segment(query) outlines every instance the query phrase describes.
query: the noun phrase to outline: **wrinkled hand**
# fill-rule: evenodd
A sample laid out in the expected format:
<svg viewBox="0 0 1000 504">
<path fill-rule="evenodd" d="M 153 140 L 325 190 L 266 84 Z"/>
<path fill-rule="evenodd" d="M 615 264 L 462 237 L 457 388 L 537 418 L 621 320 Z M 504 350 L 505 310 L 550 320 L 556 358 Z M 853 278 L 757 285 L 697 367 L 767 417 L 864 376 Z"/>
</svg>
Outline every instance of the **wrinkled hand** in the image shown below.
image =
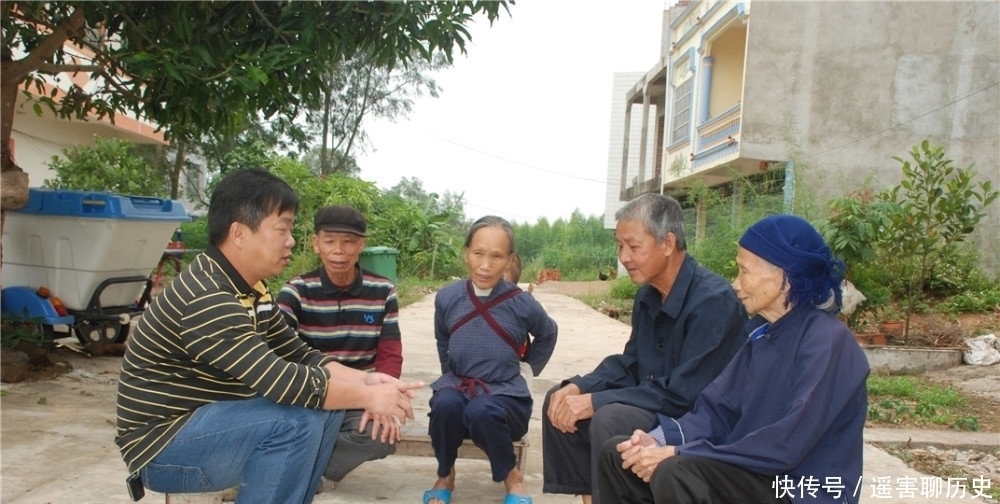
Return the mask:
<svg viewBox="0 0 1000 504">
<path fill-rule="evenodd" d="M 359 425 L 359 432 L 364 432 L 369 420 L 372 424 L 371 431 L 371 440 L 378 439 L 381 443 L 394 444 L 401 439 L 401 431 L 399 423 L 395 417 L 371 414 L 366 410 L 362 416 Z"/>
<path fill-rule="evenodd" d="M 394 384 L 403 383 L 398 379 L 385 373 L 377 372 L 373 372 L 369 373 L 366 373 L 365 380 L 365 385 L 375 385 L 389 383 L 396 383 Z M 415 397 L 415 393 L 413 389 L 410 389 L 406 392 L 411 399 Z M 422 382 L 419 386 L 423 386 Z"/>
<path fill-rule="evenodd" d="M 550 421 L 558 430 L 564 433 L 572 433 L 577 431 L 577 421 L 593 417 L 593 408 L 591 394 L 581 394 L 578 386 L 570 383 L 552 394 L 547 414 Z"/>
<path fill-rule="evenodd" d="M 411 401 L 415 394 L 415 389 L 425 386 L 422 382 L 403 382 L 390 377 L 393 382 L 372 384 L 368 385 L 369 389 L 365 391 L 369 401 L 368 406 L 364 408 L 367 416 L 372 419 L 382 416 L 392 417 L 401 424 L 414 417 Z"/>
<path fill-rule="evenodd" d="M 649 483 L 652 474 L 660 462 L 676 454 L 673 446 L 658 446 L 656 440 L 647 433 L 641 430 L 636 430 L 628 440 L 619 443 L 616 447 L 623 459 L 622 469 L 630 470 L 645 482 Z"/>
</svg>

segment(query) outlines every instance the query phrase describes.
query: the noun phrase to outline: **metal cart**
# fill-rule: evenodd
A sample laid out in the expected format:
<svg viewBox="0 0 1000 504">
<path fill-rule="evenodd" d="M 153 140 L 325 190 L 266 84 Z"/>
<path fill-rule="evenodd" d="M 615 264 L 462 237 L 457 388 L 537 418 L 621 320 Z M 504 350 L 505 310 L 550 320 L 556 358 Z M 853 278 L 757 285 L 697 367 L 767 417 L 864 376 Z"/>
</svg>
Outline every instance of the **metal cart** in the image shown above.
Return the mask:
<svg viewBox="0 0 1000 504">
<path fill-rule="evenodd" d="M 86 348 L 96 343 L 122 343 L 127 339 L 132 319 L 143 312 L 150 299 L 153 282 L 151 275 L 179 223 L 190 219 L 179 201 L 96 192 L 64 191 L 30 188 L 28 206 L 8 213 L 3 232 L 3 288 L 0 294 L 0 310 L 5 320 L 34 326 L 44 335 L 53 338 L 60 331 L 72 332 Z"/>
</svg>

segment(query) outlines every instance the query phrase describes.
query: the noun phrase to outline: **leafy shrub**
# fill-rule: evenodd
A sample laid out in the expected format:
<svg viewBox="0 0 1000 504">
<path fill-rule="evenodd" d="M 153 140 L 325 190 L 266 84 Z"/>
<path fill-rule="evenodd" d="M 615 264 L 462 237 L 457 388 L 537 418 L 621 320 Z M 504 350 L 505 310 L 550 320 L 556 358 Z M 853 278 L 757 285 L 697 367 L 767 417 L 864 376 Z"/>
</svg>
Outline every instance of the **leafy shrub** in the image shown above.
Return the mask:
<svg viewBox="0 0 1000 504">
<path fill-rule="evenodd" d="M 617 278 L 612 285 L 610 291 L 610 295 L 612 299 L 632 300 L 636 296 L 640 286 L 631 281 L 631 279 L 627 277 Z"/>
<path fill-rule="evenodd" d="M 25 308 L 22 314 L 6 314 L 0 321 L 0 346 L 15 348 L 21 343 L 40 344 L 48 342 L 51 338 L 51 334 L 46 334 L 41 323 L 41 319 L 37 317 L 32 317 L 29 310 Z"/>
<path fill-rule="evenodd" d="M 996 311 L 1000 308 L 1000 287 L 995 286 L 991 289 L 972 291 L 967 291 L 950 297 L 941 303 L 937 305 L 937 309 L 945 313 L 988 313 Z"/>
<path fill-rule="evenodd" d="M 952 426 L 954 428 L 958 430 L 967 431 L 980 431 L 980 425 L 977 418 L 973 417 L 961 417 L 956 419 Z"/>
<path fill-rule="evenodd" d="M 135 152 L 133 144 L 124 140 L 95 138 L 95 146 L 75 146 L 62 150 L 65 158 L 53 157 L 49 165 L 56 173 L 56 178 L 44 180 L 43 186 L 48 188 L 108 192 L 125 195 L 168 197 L 170 184 L 166 173 L 151 166 Z"/>
<path fill-rule="evenodd" d="M 983 276 L 978 266 L 979 258 L 977 250 L 969 245 L 965 247 L 955 247 L 954 251 L 942 257 L 932 265 L 924 282 L 924 290 L 928 295 L 936 297 L 945 297 L 957 294 L 969 288 L 975 288 L 982 283 Z"/>
<path fill-rule="evenodd" d="M 850 266 L 851 274 L 850 280 L 860 292 L 864 294 L 866 298 L 851 314 L 847 324 L 855 328 L 880 315 L 891 300 L 891 274 L 889 269 L 880 264 L 873 262 L 859 262 Z"/>
<path fill-rule="evenodd" d="M 203 250 L 207 248 L 208 244 L 207 227 L 208 223 L 206 215 L 205 216 L 195 217 L 190 221 L 181 223 L 180 227 L 182 234 L 182 238 L 185 244 L 186 248 L 190 249 Z"/>
<path fill-rule="evenodd" d="M 732 187 L 709 188 L 703 185 L 694 185 L 682 203 L 685 213 L 685 224 L 687 251 L 704 267 L 728 279 L 735 279 L 737 272 L 735 258 L 739 239 L 748 227 L 767 215 L 782 212 L 783 198 L 781 191 L 784 174 L 777 171 L 751 177 L 745 177 L 735 172 Z M 697 218 L 704 224 L 700 229 Z M 704 212 L 704 218 L 698 216 L 699 212 Z M 734 204 L 734 198 L 740 198 Z"/>
</svg>

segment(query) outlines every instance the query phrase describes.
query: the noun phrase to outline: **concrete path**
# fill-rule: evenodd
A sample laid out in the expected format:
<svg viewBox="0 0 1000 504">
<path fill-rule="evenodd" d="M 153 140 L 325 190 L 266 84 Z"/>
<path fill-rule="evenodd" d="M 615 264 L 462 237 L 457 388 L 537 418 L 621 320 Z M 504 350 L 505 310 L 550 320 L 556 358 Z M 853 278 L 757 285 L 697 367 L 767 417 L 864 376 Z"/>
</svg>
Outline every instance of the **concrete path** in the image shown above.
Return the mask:
<svg viewBox="0 0 1000 504">
<path fill-rule="evenodd" d="M 131 503 L 124 486 L 125 469 L 114 442 L 114 398 L 119 358 L 109 357 L 92 358 L 66 353 L 75 370 L 53 381 L 1 385 L 0 411 L 0 502 L 7 504 Z M 534 381 L 535 406 L 528 437 L 530 444 L 526 465 L 526 483 L 537 504 L 578 503 L 579 497 L 541 494 L 542 477 L 541 442 L 541 405 L 545 391 L 564 378 L 592 370 L 604 356 L 622 351 L 630 327 L 595 311 L 576 299 L 538 289 L 534 293 L 560 326 L 559 343 L 547 368 Z M 422 492 L 434 482 L 435 462 L 432 457 L 392 456 L 384 460 L 366 463 L 333 489 L 317 494 L 315 503 L 351 503 L 410 504 L 420 502 Z M 864 479 L 860 491 L 864 501 L 903 504 L 983 502 L 974 498 L 919 498 L 920 484 L 931 478 L 907 467 L 901 461 L 866 443 Z M 400 318 L 404 341 L 404 378 L 430 382 L 440 373 L 433 337 L 433 295 L 402 309 Z M 487 461 L 460 459 L 457 464 L 457 486 L 452 502 L 456 504 L 502 503 L 504 492 L 502 484 L 492 482 Z M 902 436 L 937 439 L 943 443 L 1000 445 L 999 434 L 973 435 L 953 432 L 887 431 L 866 431 L 866 440 L 907 440 Z M 416 403 L 418 425 L 409 425 L 410 430 L 426 424 L 428 391 L 422 388 Z M 148 492 L 144 503 L 164 503 L 164 495 Z M 917 496 L 906 496 L 905 481 L 914 481 Z"/>
</svg>

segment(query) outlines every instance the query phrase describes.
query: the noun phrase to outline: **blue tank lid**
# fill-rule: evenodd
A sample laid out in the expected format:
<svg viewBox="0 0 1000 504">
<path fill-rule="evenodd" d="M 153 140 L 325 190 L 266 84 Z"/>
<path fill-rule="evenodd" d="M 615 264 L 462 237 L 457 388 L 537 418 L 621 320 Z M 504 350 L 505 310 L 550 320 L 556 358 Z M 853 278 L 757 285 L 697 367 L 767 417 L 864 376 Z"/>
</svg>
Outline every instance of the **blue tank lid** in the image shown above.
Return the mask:
<svg viewBox="0 0 1000 504">
<path fill-rule="evenodd" d="M 64 216 L 136 220 L 165 220 L 183 222 L 191 219 L 185 210 L 182 201 L 152 197 L 120 195 L 104 192 L 80 191 L 37 188 L 29 188 L 28 204 L 15 212 L 38 215 Z"/>
</svg>

